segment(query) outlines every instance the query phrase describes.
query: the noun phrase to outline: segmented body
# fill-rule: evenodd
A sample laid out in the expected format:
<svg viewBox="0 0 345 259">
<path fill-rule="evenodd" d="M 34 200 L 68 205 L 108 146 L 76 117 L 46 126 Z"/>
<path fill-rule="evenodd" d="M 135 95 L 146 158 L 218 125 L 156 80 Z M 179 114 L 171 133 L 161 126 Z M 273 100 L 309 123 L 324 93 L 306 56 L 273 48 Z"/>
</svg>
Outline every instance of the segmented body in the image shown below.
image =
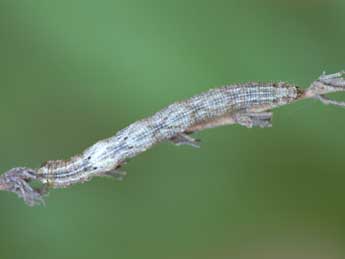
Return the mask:
<svg viewBox="0 0 345 259">
<path fill-rule="evenodd" d="M 150 117 L 136 122 L 122 130 L 112 137 L 98 142 L 86 150 L 81 154 L 74 157 L 67 161 L 49 161 L 40 168 L 37 172 L 42 182 L 56 188 L 65 187 L 74 183 L 85 181 L 96 175 L 104 175 L 118 168 L 129 159 L 146 150 L 155 144 L 165 140 L 169 140 L 183 133 L 190 133 L 197 130 L 222 125 L 216 121 L 228 118 L 227 122 L 222 124 L 236 123 L 235 115 L 250 112 L 260 112 L 269 110 L 289 103 L 300 99 L 303 95 L 303 91 L 296 86 L 281 82 L 282 83 L 251 83 L 228 86 L 220 88 L 213 89 L 184 101 L 174 103 Z"/>
</svg>

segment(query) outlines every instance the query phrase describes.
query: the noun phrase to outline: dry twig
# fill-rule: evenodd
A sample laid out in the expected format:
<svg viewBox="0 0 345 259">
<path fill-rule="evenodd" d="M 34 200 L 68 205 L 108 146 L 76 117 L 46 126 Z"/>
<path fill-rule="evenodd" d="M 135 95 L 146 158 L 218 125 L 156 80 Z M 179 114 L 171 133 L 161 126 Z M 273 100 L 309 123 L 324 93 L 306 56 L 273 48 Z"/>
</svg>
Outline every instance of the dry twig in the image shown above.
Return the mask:
<svg viewBox="0 0 345 259">
<path fill-rule="evenodd" d="M 319 99 L 322 103 L 345 107 L 345 103 L 332 100 L 324 95 L 333 92 L 345 91 L 345 71 L 329 75 L 323 74 L 306 89 L 302 89 L 297 86 L 283 82 L 272 83 L 260 83 L 254 82 L 231 85 L 211 90 L 181 102 L 177 102 L 158 112 L 149 118 L 138 121 L 119 131 L 115 136 L 98 142 L 81 153 L 67 160 L 48 161 L 39 168 L 35 169 L 20 167 L 12 169 L 0 176 L 0 190 L 14 192 L 30 206 L 43 203 L 43 196 L 51 188 L 62 188 L 89 180 L 95 176 L 112 176 L 121 180 L 127 174 L 120 170 L 127 160 L 143 152 L 156 144 L 167 140 L 179 145 L 185 144 L 198 148 L 198 141 L 190 135 L 194 132 L 223 125 L 238 124 L 248 127 L 271 127 L 272 109 L 300 100 L 311 98 Z M 36 189 L 32 185 L 33 180 L 42 183 L 42 187 Z"/>
</svg>

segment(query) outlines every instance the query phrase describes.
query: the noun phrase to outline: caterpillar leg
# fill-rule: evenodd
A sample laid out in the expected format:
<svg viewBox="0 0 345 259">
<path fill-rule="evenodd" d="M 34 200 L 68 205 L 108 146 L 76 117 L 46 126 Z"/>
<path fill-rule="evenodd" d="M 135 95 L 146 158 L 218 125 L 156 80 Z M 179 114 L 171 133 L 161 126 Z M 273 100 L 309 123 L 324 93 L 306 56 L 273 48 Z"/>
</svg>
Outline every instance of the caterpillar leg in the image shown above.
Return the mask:
<svg viewBox="0 0 345 259">
<path fill-rule="evenodd" d="M 103 176 L 108 176 L 112 177 L 118 181 L 123 181 L 127 175 L 127 172 L 120 169 L 115 169 L 104 173 Z"/>
<path fill-rule="evenodd" d="M 170 139 L 171 142 L 178 146 L 181 145 L 189 145 L 195 148 L 199 148 L 200 147 L 199 142 L 200 144 L 200 140 L 199 139 L 195 139 L 187 134 L 185 133 L 181 133 Z"/>
<path fill-rule="evenodd" d="M 234 116 L 234 119 L 236 123 L 246 127 L 248 128 L 257 127 L 263 128 L 272 127 L 272 112 L 261 112 L 257 113 L 254 112 L 250 113 L 246 113 L 238 114 Z"/>
</svg>

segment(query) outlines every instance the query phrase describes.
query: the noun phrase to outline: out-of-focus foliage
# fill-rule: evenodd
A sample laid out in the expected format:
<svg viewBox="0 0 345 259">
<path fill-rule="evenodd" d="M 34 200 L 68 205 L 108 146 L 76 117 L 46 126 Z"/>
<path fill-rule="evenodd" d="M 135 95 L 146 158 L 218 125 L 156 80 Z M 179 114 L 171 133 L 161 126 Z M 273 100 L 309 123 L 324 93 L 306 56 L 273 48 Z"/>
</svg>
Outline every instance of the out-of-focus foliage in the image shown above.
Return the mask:
<svg viewBox="0 0 345 259">
<path fill-rule="evenodd" d="M 226 83 L 255 80 L 286 80 L 305 87 L 323 71 L 334 72 L 345 68 L 345 5 L 343 0 L 283 1 L 209 1 L 107 0 L 93 1 L 47 0 L 21 1 L 2 0 L 0 4 L 0 168 L 2 172 L 14 166 L 38 167 L 44 160 L 67 158 L 99 140 L 110 136 L 131 122 L 149 115 L 172 102 Z M 316 101 L 306 101 L 276 110 L 274 116 L 274 127 L 270 129 L 248 129 L 238 126 L 219 128 L 197 134 L 203 141 L 201 150 L 162 144 L 134 159 L 126 167 L 130 177 L 120 183 L 107 179 L 95 179 L 91 182 L 52 192 L 46 207 L 30 208 L 11 193 L 0 193 L 0 258 L 51 258 L 146 258 L 153 259 L 198 258 L 344 258 L 345 178 L 345 109 L 323 106 Z"/>
</svg>

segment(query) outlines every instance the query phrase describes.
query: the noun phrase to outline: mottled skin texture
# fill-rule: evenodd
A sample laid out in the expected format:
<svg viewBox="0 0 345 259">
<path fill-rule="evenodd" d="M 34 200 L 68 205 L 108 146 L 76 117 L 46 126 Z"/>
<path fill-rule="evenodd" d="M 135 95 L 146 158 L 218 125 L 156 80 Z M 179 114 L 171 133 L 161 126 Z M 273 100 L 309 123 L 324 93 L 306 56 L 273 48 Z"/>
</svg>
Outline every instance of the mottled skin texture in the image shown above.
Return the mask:
<svg viewBox="0 0 345 259">
<path fill-rule="evenodd" d="M 177 102 L 158 112 L 149 118 L 135 122 L 119 132 L 113 137 L 100 141 L 69 161 L 49 161 L 37 171 L 43 183 L 48 183 L 50 187 L 58 188 L 67 186 L 77 182 L 84 181 L 95 175 L 109 174 L 117 169 L 127 160 L 148 149 L 152 146 L 165 140 L 171 140 L 179 144 L 184 141 L 177 141 L 178 137 L 184 134 L 224 124 L 238 123 L 248 127 L 252 126 L 248 114 L 260 113 L 294 101 L 303 93 L 297 87 L 285 83 L 271 84 L 263 84 L 254 82 L 241 85 L 235 85 L 214 89 L 181 102 Z M 247 122 L 243 122 L 242 118 L 247 118 Z"/>
<path fill-rule="evenodd" d="M 333 104 L 345 107 L 345 104 L 327 99 L 324 94 L 339 91 L 345 91 L 344 71 L 333 75 L 324 75 L 314 82 L 308 89 L 304 90 L 294 85 L 282 82 L 274 83 L 259 83 L 255 82 L 226 86 L 221 88 L 213 89 L 183 101 L 174 103 L 150 117 L 136 122 L 118 132 L 115 136 L 98 142 L 87 149 L 81 154 L 75 156 L 68 160 L 49 161 L 43 164 L 41 168 L 35 170 L 26 168 L 14 168 L 0 177 L 0 189 L 15 192 L 30 205 L 42 202 L 42 195 L 46 188 L 62 188 L 77 183 L 84 182 L 95 176 L 113 176 L 119 179 L 124 177 L 125 173 L 119 170 L 129 159 L 141 153 L 162 141 L 170 141 L 178 145 L 185 144 L 198 147 L 198 141 L 191 137 L 192 133 L 198 131 L 223 125 L 238 124 L 248 127 L 271 127 L 272 109 L 306 98 L 316 98 L 327 104 Z M 41 182 L 44 188 L 36 189 L 31 187 L 28 183 L 33 180 L 37 180 Z"/>
</svg>

